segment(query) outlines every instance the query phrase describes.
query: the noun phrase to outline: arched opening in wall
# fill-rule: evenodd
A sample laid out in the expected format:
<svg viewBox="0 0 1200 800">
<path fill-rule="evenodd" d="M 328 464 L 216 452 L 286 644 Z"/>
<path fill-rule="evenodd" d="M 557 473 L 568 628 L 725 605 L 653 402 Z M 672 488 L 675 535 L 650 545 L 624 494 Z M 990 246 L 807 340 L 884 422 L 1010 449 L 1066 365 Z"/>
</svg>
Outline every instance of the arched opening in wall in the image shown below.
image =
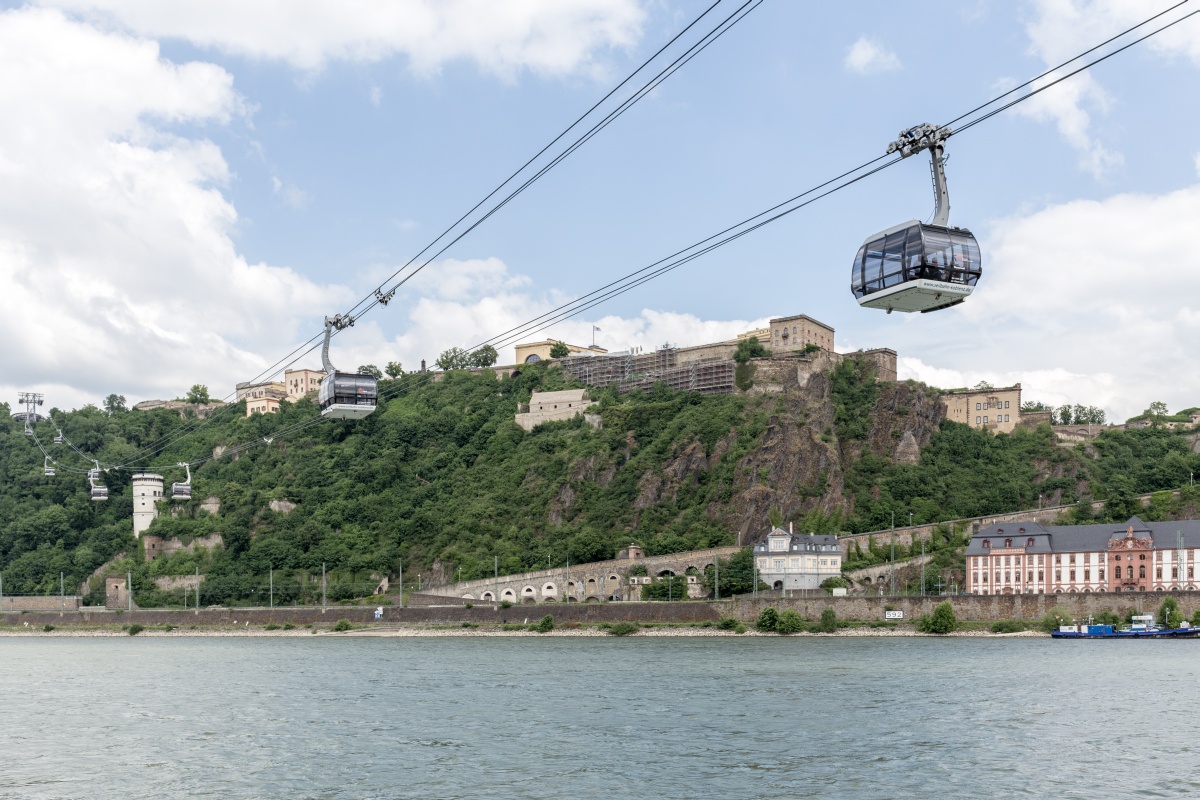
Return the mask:
<svg viewBox="0 0 1200 800">
<path fill-rule="evenodd" d="M 615 584 L 619 585 L 621 583 L 621 579 L 619 575 L 615 574 L 610 574 L 607 579 L 610 584 Z"/>
<path fill-rule="evenodd" d="M 532 604 L 536 603 L 536 590 L 531 586 L 527 586 L 522 589 L 522 602 L 526 604 Z"/>
<path fill-rule="evenodd" d="M 1089 588 L 1084 588 L 1083 593 L 1091 593 L 1091 589 Z"/>
<path fill-rule="evenodd" d="M 1163 592 L 1164 590 L 1165 589 L 1161 586 L 1159 586 L 1155 588 L 1156 593 L 1157 592 Z"/>
<path fill-rule="evenodd" d="M 1002 594 L 1008 595 L 1013 594 L 1013 589 L 1010 587 L 1006 587 L 1002 589 Z"/>
<path fill-rule="evenodd" d="M 481 594 L 481 600 L 487 602 L 494 602 L 495 600 L 494 594 L 490 591 L 487 591 Z"/>
<path fill-rule="evenodd" d="M 542 588 L 542 597 L 545 599 L 557 596 L 557 589 L 555 583 L 546 583 Z"/>
<path fill-rule="evenodd" d="M 543 600 L 544 603 L 552 603 L 556 602 L 556 598 L 554 597 L 544 597 Z"/>
<path fill-rule="evenodd" d="M 1062 589 L 1056 589 L 1055 592 L 1055 594 L 1059 594 L 1063 593 Z"/>
<path fill-rule="evenodd" d="M 1106 590 L 1102 587 L 1098 587 L 1095 591 L 1097 592 L 1095 593 L 1104 593 Z"/>
<path fill-rule="evenodd" d="M 699 576 L 701 573 L 700 569 L 693 565 L 690 565 L 685 569 L 684 574 L 692 576 Z"/>
<path fill-rule="evenodd" d="M 473 595 L 468 593 L 469 594 L 466 594 L 462 595 L 462 599 L 468 600 L 472 600 L 475 599 Z"/>
<path fill-rule="evenodd" d="M 590 595 L 585 598 L 585 603 L 593 603 L 597 604 L 600 602 L 600 598 L 594 595 Z"/>
<path fill-rule="evenodd" d="M 675 577 L 676 573 L 669 569 L 664 569 L 658 573 L 658 577 Z"/>
<path fill-rule="evenodd" d="M 778 580 L 773 583 L 772 589 L 777 590 L 783 590 L 783 581 Z"/>
<path fill-rule="evenodd" d="M 614 593 L 608 596 L 607 600 L 613 602 L 618 602 L 622 600 L 622 599 L 619 595 Z"/>
<path fill-rule="evenodd" d="M 865 584 L 871 584 L 871 580 L 870 576 L 864 576 L 861 581 Z"/>
<path fill-rule="evenodd" d="M 1073 594 L 1076 593 L 1076 589 L 1073 587 L 1069 589 L 1068 592 L 1069 593 Z"/>
<path fill-rule="evenodd" d="M 512 602 L 516 600 L 516 593 L 511 589 L 506 589 L 501 593 L 501 597 L 502 601 Z"/>
</svg>

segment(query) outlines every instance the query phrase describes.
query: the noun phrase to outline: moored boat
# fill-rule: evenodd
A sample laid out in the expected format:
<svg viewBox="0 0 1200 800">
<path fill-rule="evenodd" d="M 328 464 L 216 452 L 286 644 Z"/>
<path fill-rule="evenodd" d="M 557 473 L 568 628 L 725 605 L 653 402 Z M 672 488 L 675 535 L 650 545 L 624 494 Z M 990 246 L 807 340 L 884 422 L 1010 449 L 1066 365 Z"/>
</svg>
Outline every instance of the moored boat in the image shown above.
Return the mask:
<svg viewBox="0 0 1200 800">
<path fill-rule="evenodd" d="M 1200 627 L 1192 627 L 1185 621 L 1180 628 L 1162 628 L 1157 625 L 1152 614 L 1134 615 L 1130 626 L 1118 629 L 1112 625 L 1088 623 L 1075 625 L 1061 625 L 1058 630 L 1051 633 L 1052 638 L 1067 639 L 1094 639 L 1195 638 L 1200 636 Z"/>
</svg>

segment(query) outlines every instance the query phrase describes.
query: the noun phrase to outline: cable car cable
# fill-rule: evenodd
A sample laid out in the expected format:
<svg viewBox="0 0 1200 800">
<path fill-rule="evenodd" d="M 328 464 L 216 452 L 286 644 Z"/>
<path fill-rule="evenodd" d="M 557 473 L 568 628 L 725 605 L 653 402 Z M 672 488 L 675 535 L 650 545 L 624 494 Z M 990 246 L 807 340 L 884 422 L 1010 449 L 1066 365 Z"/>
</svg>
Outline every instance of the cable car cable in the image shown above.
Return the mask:
<svg viewBox="0 0 1200 800">
<path fill-rule="evenodd" d="M 453 244 L 457 242 L 564 159 L 704 49 L 761 4 L 764 0 L 748 0 L 645 84 L 613 112 L 573 143 L 568 149 L 507 197 L 500 205 L 490 211 L 405 278 L 405 282 Z M 385 295 L 381 290 L 389 281 L 413 263 L 492 197 L 655 60 L 723 1 L 716 0 L 636 69 L 511 175 L 380 285 L 377 289 L 354 306 L 352 312 L 364 303 L 374 299 L 363 313 L 380 303 L 382 297 L 394 293 L 395 287 Z M 138 455 L 121 466 L 130 466 L 148 449 L 153 455 L 210 423 L 223 410 L 219 409 L 202 422 L 197 422 L 183 430 L 177 430 L 142 448 Z M 255 383 L 289 366 L 315 349 L 314 342 L 322 337 L 323 333 L 314 336 L 251 381 Z M 236 391 L 225 399 L 236 396 Z"/>
</svg>

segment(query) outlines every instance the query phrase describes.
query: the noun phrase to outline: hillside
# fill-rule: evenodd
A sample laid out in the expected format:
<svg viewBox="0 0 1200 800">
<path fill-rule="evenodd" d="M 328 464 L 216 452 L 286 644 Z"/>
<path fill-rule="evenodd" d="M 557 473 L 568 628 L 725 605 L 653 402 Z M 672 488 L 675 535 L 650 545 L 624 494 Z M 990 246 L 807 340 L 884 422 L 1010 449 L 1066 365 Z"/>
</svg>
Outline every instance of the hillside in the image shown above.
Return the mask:
<svg viewBox="0 0 1200 800">
<path fill-rule="evenodd" d="M 604 424 L 596 431 L 580 420 L 547 424 L 527 434 L 512 419 L 531 391 L 570 388 L 561 372 L 542 363 L 513 379 L 451 371 L 440 382 L 382 381 L 381 388 L 396 395 L 373 416 L 359 423 L 323 422 L 290 436 L 274 433 L 317 416 L 311 400 L 285 406 L 280 414 L 245 419 L 236 405 L 153 459 L 156 465 L 201 459 L 241 444 L 275 437 L 273 442 L 211 460 L 193 471 L 194 499 L 159 517 L 149 532 L 185 540 L 218 532 L 226 545 L 214 553 L 180 553 L 145 565 L 131 533 L 130 473 L 105 475 L 112 497 L 106 504 L 89 502 L 82 474 L 42 475 L 42 456 L 14 422 L 0 430 L 0 568 L 6 593 L 57 593 L 60 570 L 69 586 L 78 586 L 103 565 L 133 572 L 140 599 L 156 600 L 152 577 L 204 572 L 206 603 L 253 599 L 273 569 L 284 600 L 313 592 L 311 577 L 327 566 L 339 594 L 369 594 L 374 575 L 421 574 L 427 583 L 491 575 L 495 558 L 504 574 L 553 563 L 601 560 L 634 541 L 651 555 L 720 544 L 748 543 L 775 519 L 812 531 L 866 531 L 901 523 L 943 520 L 1003 511 L 1094 497 L 1113 498 L 1113 517 L 1125 518 L 1123 497 L 1187 484 L 1189 471 L 1200 472 L 1195 433 L 1154 428 L 1105 434 L 1090 446 L 1060 448 L 1047 427 L 996 436 L 944 421 L 934 391 L 918 383 L 877 383 L 863 362 L 851 360 L 777 392 L 709 396 L 658 389 L 621 396 L 609 390 L 592 391 Z M 91 407 L 53 414 L 72 443 L 107 463 L 127 462 L 142 446 L 194 422 L 167 410 L 106 413 Z M 215 515 L 199 508 L 210 496 L 220 502 Z M 85 468 L 83 459 L 63 452 L 62 463 Z M 49 443 L 53 427 L 43 422 L 38 435 Z M 182 470 L 165 470 L 167 482 L 182 479 Z"/>
</svg>

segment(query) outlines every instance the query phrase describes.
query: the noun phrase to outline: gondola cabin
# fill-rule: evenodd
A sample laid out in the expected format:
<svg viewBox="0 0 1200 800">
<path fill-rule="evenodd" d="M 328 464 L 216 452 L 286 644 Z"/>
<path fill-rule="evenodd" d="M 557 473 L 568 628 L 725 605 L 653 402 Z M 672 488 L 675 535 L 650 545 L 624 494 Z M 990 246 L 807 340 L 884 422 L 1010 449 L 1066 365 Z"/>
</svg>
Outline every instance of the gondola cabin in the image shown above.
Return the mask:
<svg viewBox="0 0 1200 800">
<path fill-rule="evenodd" d="M 318 393 L 318 400 L 322 417 L 334 419 L 361 419 L 373 413 L 376 407 L 378 394 L 377 381 L 372 375 L 352 373 L 330 372 L 321 382 Z"/>
<path fill-rule="evenodd" d="M 90 488 L 90 499 L 93 501 L 106 501 L 108 498 L 108 487 L 97 485 Z"/>
<path fill-rule="evenodd" d="M 884 310 L 922 313 L 945 308 L 961 303 L 973 290 L 982 273 L 980 251 L 975 237 L 966 229 L 923 224 L 916 219 L 870 236 L 858 252 L 852 265 L 851 288 L 860 306 Z"/>
<path fill-rule="evenodd" d="M 192 492 L 190 483 L 171 483 L 171 500 L 176 501 L 183 501 L 190 500 L 192 496 Z"/>
</svg>

